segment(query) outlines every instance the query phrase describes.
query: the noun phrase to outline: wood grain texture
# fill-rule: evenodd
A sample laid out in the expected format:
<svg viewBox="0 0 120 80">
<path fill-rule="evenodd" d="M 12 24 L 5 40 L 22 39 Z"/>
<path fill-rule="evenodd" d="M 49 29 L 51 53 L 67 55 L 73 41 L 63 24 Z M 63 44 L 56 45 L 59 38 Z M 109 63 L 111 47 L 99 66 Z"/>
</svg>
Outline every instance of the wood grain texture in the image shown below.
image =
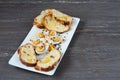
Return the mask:
<svg viewBox="0 0 120 80">
<path fill-rule="evenodd" d="M 120 80 L 120 42 L 119 44 L 120 38 L 120 6 L 120 0 L 74 0 L 76 1 L 70 0 L 52 0 L 50 3 L 49 0 L 43 0 L 39 1 L 33 0 L 0 0 L 0 80 L 32 80 L 30 79 L 39 80 L 91 80 Z M 55 8 L 72 16 L 80 17 L 81 18 L 81 22 L 79 24 L 75 34 L 63 59 L 54 76 L 47 76 L 40 74 L 35 73 L 24 70 L 8 65 L 8 60 L 9 60 L 28 33 L 32 26 L 33 18 L 39 14 L 42 10 L 46 9 L 49 8 Z"/>
</svg>

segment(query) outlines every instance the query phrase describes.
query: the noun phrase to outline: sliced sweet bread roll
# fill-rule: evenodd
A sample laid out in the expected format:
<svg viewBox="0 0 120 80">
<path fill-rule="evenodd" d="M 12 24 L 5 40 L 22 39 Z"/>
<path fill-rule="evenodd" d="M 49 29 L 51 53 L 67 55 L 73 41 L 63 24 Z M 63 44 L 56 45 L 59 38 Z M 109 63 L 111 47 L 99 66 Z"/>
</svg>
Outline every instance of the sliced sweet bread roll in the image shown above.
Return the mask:
<svg viewBox="0 0 120 80">
<path fill-rule="evenodd" d="M 43 11 L 39 14 L 41 15 L 39 15 L 35 18 L 33 23 L 38 27 L 40 28 L 47 27 L 47 29 L 50 29 L 51 31 L 51 29 L 56 31 L 59 32 L 65 32 L 69 30 L 71 25 L 73 21 L 73 18 L 70 16 L 59 11 L 55 9 L 47 9 Z M 52 18 L 51 16 L 52 14 Z"/>
<path fill-rule="evenodd" d="M 60 51 L 55 49 L 53 50 L 51 50 L 43 59 L 38 61 L 35 67 L 35 69 L 42 71 L 49 71 L 53 69 L 60 59 L 61 55 Z"/>
<path fill-rule="evenodd" d="M 67 25 L 71 25 L 73 21 L 72 19 L 74 19 L 72 17 L 66 14 L 59 11 L 55 9 L 51 9 L 51 11 L 53 15 L 56 19 L 57 20 L 63 24 Z"/>
<path fill-rule="evenodd" d="M 37 61 L 36 57 L 36 53 L 35 53 L 33 45 L 29 43 L 28 43 L 24 45 L 20 47 L 19 46 L 18 52 L 20 60 L 22 63 L 28 66 L 35 66 Z"/>
<path fill-rule="evenodd" d="M 43 20 L 43 25 L 49 30 L 55 31 L 60 33 L 68 31 L 70 28 L 70 26 L 62 24 L 55 19 L 52 15 L 48 15 L 44 17 Z"/>
<path fill-rule="evenodd" d="M 44 27 L 42 23 L 42 21 L 43 17 L 47 14 L 43 11 L 34 19 L 33 25 L 34 24 L 39 28 L 43 28 Z"/>
<path fill-rule="evenodd" d="M 43 22 L 43 18 L 47 15 L 52 13 L 51 12 L 50 10 L 44 10 L 46 11 L 42 11 L 38 16 L 34 18 L 33 24 L 37 26 L 39 28 L 44 28 Z"/>
</svg>

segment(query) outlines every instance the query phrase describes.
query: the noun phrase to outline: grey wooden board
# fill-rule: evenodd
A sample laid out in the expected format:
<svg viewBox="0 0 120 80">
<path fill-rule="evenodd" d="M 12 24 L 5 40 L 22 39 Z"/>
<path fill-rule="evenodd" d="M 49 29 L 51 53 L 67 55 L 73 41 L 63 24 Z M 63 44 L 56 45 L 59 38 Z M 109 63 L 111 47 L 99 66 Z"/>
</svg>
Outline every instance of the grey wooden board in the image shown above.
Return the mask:
<svg viewBox="0 0 120 80">
<path fill-rule="evenodd" d="M 120 38 L 120 0 L 74 0 L 76 1 L 69 0 L 63 1 L 65 0 L 53 0 L 50 2 L 47 0 L 38 1 L 32 0 L 0 0 L 0 80 L 32 80 L 30 79 L 39 80 L 120 80 L 120 42 L 119 44 Z M 55 8 L 61 11 L 73 16 L 79 17 L 81 18 L 81 22 L 79 24 L 75 34 L 63 59 L 54 76 L 47 76 L 40 74 L 21 69 L 8 65 L 8 61 L 12 56 L 16 50 L 28 33 L 32 26 L 33 18 L 38 15 L 41 11 L 42 10 L 46 9 L 49 8 Z"/>
</svg>

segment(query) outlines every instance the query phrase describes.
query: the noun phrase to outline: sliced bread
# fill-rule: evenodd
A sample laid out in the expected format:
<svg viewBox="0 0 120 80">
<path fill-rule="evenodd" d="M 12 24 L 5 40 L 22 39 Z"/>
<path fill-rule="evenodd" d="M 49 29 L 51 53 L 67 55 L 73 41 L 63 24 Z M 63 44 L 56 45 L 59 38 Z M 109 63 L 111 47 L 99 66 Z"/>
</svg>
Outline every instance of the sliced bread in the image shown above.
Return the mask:
<svg viewBox="0 0 120 80">
<path fill-rule="evenodd" d="M 36 57 L 36 53 L 35 53 L 33 45 L 32 45 L 29 43 L 28 43 L 24 45 L 19 48 L 18 51 L 19 57 L 21 62 L 26 65 L 29 66 L 35 66 L 37 61 Z"/>
<path fill-rule="evenodd" d="M 44 17 L 43 20 L 43 24 L 48 30 L 52 30 L 57 32 L 61 32 L 60 33 L 68 31 L 70 28 L 70 26 L 61 24 L 60 22 L 56 21 L 56 20 L 52 15 L 48 15 Z"/>
<path fill-rule="evenodd" d="M 49 14 L 51 14 L 51 10 L 47 9 L 47 10 L 42 11 L 38 16 L 34 18 L 34 20 L 33 24 L 37 26 L 39 28 L 44 28 L 44 26 L 42 22 L 44 17 Z"/>
<path fill-rule="evenodd" d="M 49 71 L 53 69 L 60 59 L 61 55 L 60 51 L 55 49 L 53 50 L 51 50 L 43 59 L 38 61 L 35 67 L 35 69 L 42 71 Z"/>
<path fill-rule="evenodd" d="M 42 11 L 41 14 L 38 15 L 34 20 L 33 24 L 34 24 L 39 28 L 43 28 L 44 27 L 42 23 L 42 20 L 45 15 L 46 15 L 44 11 Z"/>
<path fill-rule="evenodd" d="M 38 27 L 41 28 L 45 27 L 46 28 L 49 30 L 50 28 L 50 30 L 54 30 L 58 32 L 65 32 L 69 30 L 71 25 L 73 21 L 73 18 L 70 16 L 59 11 L 55 9 L 47 9 L 43 11 L 39 14 L 41 15 L 39 15 L 35 18 L 33 23 Z M 51 16 L 52 14 L 52 18 Z"/>
<path fill-rule="evenodd" d="M 53 15 L 56 19 L 57 20 L 63 24 L 67 25 L 71 25 L 73 20 L 71 19 L 74 19 L 70 16 L 59 11 L 55 9 L 51 9 Z"/>
</svg>

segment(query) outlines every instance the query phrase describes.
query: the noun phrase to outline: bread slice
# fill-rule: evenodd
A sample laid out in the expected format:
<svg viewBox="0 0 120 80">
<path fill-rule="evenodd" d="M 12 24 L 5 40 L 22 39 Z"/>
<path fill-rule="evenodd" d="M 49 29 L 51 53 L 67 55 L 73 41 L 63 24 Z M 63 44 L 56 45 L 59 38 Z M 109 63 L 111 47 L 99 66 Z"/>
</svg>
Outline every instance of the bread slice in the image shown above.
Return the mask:
<svg viewBox="0 0 120 80">
<path fill-rule="evenodd" d="M 44 28 L 44 26 L 42 22 L 43 18 L 47 15 L 52 13 L 51 12 L 48 8 L 48 10 L 42 11 L 38 16 L 34 18 L 34 20 L 33 24 L 37 26 L 39 28 Z"/>
<path fill-rule="evenodd" d="M 35 66 L 37 61 L 36 57 L 36 53 L 35 53 L 33 45 L 29 43 L 28 43 L 24 45 L 19 48 L 18 51 L 19 57 L 21 62 L 26 65 L 29 66 Z"/>
<path fill-rule="evenodd" d="M 55 9 L 51 9 L 53 15 L 57 20 L 63 24 L 67 25 L 71 25 L 73 21 L 73 18 L 70 16 L 59 11 Z"/>
<path fill-rule="evenodd" d="M 48 15 L 44 17 L 43 20 L 43 24 L 48 30 L 52 30 L 60 33 L 68 31 L 70 28 L 70 26 L 61 24 L 61 23 L 56 20 L 53 15 Z"/>
<path fill-rule="evenodd" d="M 40 15 L 37 16 L 34 20 L 33 24 L 34 24 L 39 28 L 43 28 L 44 27 L 42 23 L 42 20 L 45 15 L 46 15 L 44 11 L 42 11 Z"/>
<path fill-rule="evenodd" d="M 38 61 L 35 67 L 35 69 L 42 71 L 49 71 L 53 69 L 54 67 L 58 62 L 60 60 L 61 54 L 59 50 L 53 49 L 55 50 L 50 51 L 43 59 Z"/>
<path fill-rule="evenodd" d="M 40 15 L 39 15 L 35 18 L 33 23 L 39 28 L 41 28 L 46 27 L 47 29 L 54 30 L 58 32 L 65 32 L 69 30 L 71 25 L 73 21 L 73 18 L 70 16 L 59 11 L 55 9 L 47 9 L 43 11 L 42 11 Z M 51 19 L 53 21 L 50 21 Z M 49 23 L 46 22 L 48 22 L 49 20 Z M 52 18 L 51 16 L 52 14 Z"/>
</svg>

